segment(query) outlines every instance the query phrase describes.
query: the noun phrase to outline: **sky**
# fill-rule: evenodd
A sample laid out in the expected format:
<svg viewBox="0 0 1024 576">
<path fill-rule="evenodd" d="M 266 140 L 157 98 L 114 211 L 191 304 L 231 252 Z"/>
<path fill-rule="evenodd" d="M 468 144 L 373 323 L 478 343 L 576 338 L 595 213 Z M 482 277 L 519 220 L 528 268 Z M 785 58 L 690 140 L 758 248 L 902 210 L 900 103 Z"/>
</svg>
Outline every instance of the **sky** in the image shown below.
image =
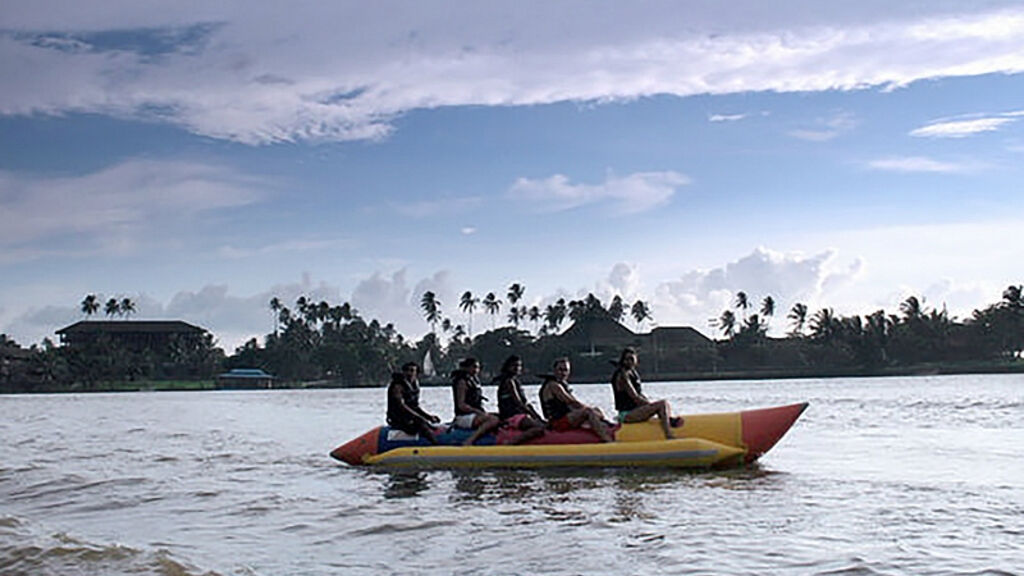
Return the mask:
<svg viewBox="0 0 1024 576">
<path fill-rule="evenodd" d="M 1024 1 L 644 1 L 207 2 L 6 0 L 0 4 L 0 316 L 0 331 L 26 347 L 83 318 L 79 305 L 86 294 L 135 300 L 137 319 L 181 319 L 207 328 L 227 352 L 274 329 L 269 299 L 349 302 L 365 317 L 393 323 L 409 339 L 429 331 L 418 305 L 423 291 L 433 290 L 454 324 L 469 324 L 457 304 L 463 291 L 504 296 L 512 282 L 526 287 L 523 304 L 539 306 L 592 294 L 648 302 L 658 326 L 688 325 L 716 337 L 712 323 L 743 290 L 755 304 L 770 295 L 777 303 L 770 334 L 788 331 L 785 315 L 795 302 L 848 314 L 893 311 L 912 294 L 962 320 L 1024 278 Z M 492 322 L 477 311 L 476 332 Z"/>
</svg>

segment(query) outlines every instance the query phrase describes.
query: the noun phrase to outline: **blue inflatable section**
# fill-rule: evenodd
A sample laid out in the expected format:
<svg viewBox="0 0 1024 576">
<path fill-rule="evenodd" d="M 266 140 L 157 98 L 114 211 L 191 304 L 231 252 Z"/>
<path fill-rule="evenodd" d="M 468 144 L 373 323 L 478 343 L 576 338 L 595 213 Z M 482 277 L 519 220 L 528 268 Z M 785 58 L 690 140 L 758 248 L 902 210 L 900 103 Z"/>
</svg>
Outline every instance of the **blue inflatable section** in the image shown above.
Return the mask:
<svg viewBox="0 0 1024 576">
<path fill-rule="evenodd" d="M 402 431 L 396 430 L 392 433 L 392 428 L 388 426 L 383 426 L 379 435 L 377 453 L 381 454 L 391 449 L 403 447 L 430 446 L 431 444 L 427 439 L 419 436 L 411 437 Z M 472 431 L 456 428 L 449 424 L 445 427 L 443 432 L 436 436 L 440 445 L 460 445 L 471 436 Z M 480 446 L 496 445 L 497 436 L 493 434 L 486 434 L 474 444 Z"/>
</svg>

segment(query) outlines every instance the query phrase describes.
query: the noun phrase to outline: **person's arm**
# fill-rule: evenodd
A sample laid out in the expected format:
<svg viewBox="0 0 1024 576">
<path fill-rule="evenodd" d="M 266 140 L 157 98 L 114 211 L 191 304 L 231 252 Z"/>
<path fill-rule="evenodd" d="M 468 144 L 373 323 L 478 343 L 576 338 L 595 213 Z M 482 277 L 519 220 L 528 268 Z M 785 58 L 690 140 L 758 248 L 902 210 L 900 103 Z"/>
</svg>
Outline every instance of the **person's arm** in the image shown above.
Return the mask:
<svg viewBox="0 0 1024 576">
<path fill-rule="evenodd" d="M 614 384 L 618 390 L 624 392 L 637 406 L 649 403 L 649 401 L 642 395 L 638 393 L 628 377 L 628 373 L 623 370 L 616 371 L 616 374 Z"/>
<path fill-rule="evenodd" d="M 521 395 L 520 388 L 515 381 L 510 381 L 508 384 L 511 388 L 512 395 L 516 400 L 523 411 L 533 419 L 541 422 L 545 421 L 537 412 L 529 401 Z"/>
<path fill-rule="evenodd" d="M 480 415 L 485 415 L 484 411 L 478 408 L 469 405 L 465 402 L 466 390 L 468 383 L 465 379 L 460 378 L 455 383 L 455 403 L 457 412 L 462 413 L 474 413 Z"/>
<path fill-rule="evenodd" d="M 422 420 L 429 425 L 432 421 L 430 416 L 425 413 L 420 409 L 418 410 L 411 407 L 405 403 L 401 388 L 396 385 L 389 385 L 388 392 L 389 397 L 394 401 L 395 401 L 402 411 L 413 418 Z"/>
<path fill-rule="evenodd" d="M 585 408 L 587 406 L 578 400 L 571 394 L 570 394 L 560 382 L 556 382 L 556 384 L 552 389 L 552 395 L 559 399 L 574 409 Z"/>
</svg>

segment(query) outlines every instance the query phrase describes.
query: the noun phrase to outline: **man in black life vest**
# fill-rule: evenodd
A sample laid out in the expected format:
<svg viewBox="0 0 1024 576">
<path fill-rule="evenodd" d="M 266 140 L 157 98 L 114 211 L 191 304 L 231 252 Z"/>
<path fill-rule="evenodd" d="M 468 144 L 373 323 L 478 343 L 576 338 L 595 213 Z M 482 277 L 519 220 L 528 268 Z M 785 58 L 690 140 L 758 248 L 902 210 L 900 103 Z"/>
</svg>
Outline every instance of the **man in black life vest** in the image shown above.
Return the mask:
<svg viewBox="0 0 1024 576">
<path fill-rule="evenodd" d="M 424 411 L 419 404 L 420 389 L 417 378 L 419 369 L 417 364 L 410 362 L 402 366 L 402 372 L 393 374 L 387 393 L 387 423 L 392 427 L 403 431 L 409 434 L 419 434 L 424 436 L 433 444 L 438 444 L 433 425 L 440 422 L 440 418 Z"/>
</svg>

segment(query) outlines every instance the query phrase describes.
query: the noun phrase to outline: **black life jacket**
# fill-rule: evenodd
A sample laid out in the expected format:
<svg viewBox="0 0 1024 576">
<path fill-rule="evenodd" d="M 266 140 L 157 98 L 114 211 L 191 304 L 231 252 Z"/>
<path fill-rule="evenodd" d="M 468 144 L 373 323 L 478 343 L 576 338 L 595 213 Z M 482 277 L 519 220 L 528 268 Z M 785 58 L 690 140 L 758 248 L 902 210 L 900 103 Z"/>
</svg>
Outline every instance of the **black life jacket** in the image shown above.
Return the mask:
<svg viewBox="0 0 1024 576">
<path fill-rule="evenodd" d="M 478 378 L 474 376 L 470 376 L 468 372 L 461 370 L 457 370 L 452 373 L 453 379 L 452 383 L 454 411 L 457 416 L 468 413 L 464 411 L 460 411 L 457 399 L 456 385 L 461 379 L 466 382 L 464 401 L 466 405 L 479 410 L 483 410 L 483 404 L 484 398 L 481 385 Z"/>
<path fill-rule="evenodd" d="M 641 381 L 638 373 L 634 370 L 624 371 L 621 367 L 614 372 L 612 379 L 612 384 L 616 411 L 621 412 L 631 411 L 639 405 L 627 392 L 614 384 L 618 381 L 620 375 L 624 372 L 627 379 L 630 382 L 637 393 L 642 395 Z"/>
<path fill-rule="evenodd" d="M 560 418 L 568 414 L 572 410 L 571 406 L 559 398 L 553 395 L 546 398 L 544 393 L 547 387 L 559 382 L 552 377 L 544 377 L 546 378 L 539 392 L 542 410 L 544 418 L 550 421 Z M 571 393 L 571 389 L 567 383 L 560 383 L 567 392 Z"/>
<path fill-rule="evenodd" d="M 400 389 L 403 402 L 410 409 L 415 410 L 419 408 L 420 387 L 416 381 L 411 382 L 407 380 L 400 374 L 393 375 L 393 377 L 388 389 L 387 422 L 392 425 L 396 425 L 407 421 L 411 419 L 412 415 L 408 414 L 392 397 L 390 393 L 390 388 L 397 385 Z"/>
<path fill-rule="evenodd" d="M 525 396 L 518 380 L 513 376 L 502 375 L 497 380 L 497 386 L 499 418 L 506 420 L 516 415 L 528 413 L 526 406 Z"/>
</svg>

